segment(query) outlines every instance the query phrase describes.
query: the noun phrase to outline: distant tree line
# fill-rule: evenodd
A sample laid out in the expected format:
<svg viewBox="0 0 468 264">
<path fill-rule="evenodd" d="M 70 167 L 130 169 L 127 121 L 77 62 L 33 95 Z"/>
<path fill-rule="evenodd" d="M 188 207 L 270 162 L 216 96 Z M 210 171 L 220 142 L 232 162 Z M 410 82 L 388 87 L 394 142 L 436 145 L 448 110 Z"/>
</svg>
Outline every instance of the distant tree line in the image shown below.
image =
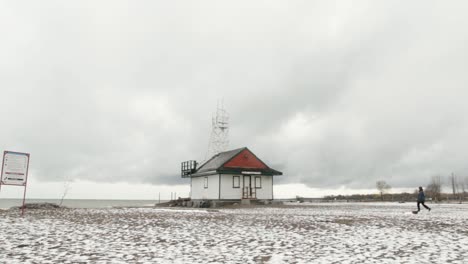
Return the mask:
<svg viewBox="0 0 468 264">
<path fill-rule="evenodd" d="M 432 197 L 431 198 L 436 201 L 449 200 L 458 200 L 461 202 L 468 199 L 468 176 L 464 177 L 459 177 L 453 173 L 448 177 L 446 178 L 446 182 L 449 186 L 452 192 L 444 193 L 442 192 L 443 186 L 443 181 L 441 176 L 439 175 L 432 176 L 430 182 L 426 188 L 426 196 Z"/>
<path fill-rule="evenodd" d="M 446 182 L 452 190 L 451 194 L 442 192 L 443 186 L 443 180 L 441 176 L 437 175 L 431 177 L 429 182 L 425 188 L 425 192 L 427 200 L 436 202 L 444 200 L 455 200 L 460 202 L 468 200 L 468 177 L 458 177 L 452 173 L 449 177 L 446 178 Z M 376 182 L 376 189 L 378 190 L 378 194 L 363 194 L 341 195 L 328 195 L 322 198 L 327 201 L 333 201 L 337 200 L 342 201 L 360 201 L 364 202 L 369 201 L 397 201 L 402 202 L 415 201 L 419 192 L 417 188 L 411 193 L 406 192 L 398 193 L 390 193 L 391 186 L 384 181 L 381 180 Z"/>
<path fill-rule="evenodd" d="M 367 202 L 376 201 L 414 201 L 416 197 L 414 193 L 408 193 L 405 192 L 401 193 L 394 193 L 390 194 L 388 193 L 379 194 L 363 194 L 341 195 L 332 195 L 324 196 L 323 200 L 328 200 L 353 201 Z"/>
</svg>

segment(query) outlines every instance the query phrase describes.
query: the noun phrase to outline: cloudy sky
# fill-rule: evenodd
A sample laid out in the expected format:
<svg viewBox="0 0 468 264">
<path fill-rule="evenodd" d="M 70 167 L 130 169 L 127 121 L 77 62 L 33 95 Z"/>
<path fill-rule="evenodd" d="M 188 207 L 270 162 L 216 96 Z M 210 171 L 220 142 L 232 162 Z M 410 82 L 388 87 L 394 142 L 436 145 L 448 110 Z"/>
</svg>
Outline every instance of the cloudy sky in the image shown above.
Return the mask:
<svg viewBox="0 0 468 264">
<path fill-rule="evenodd" d="M 203 160 L 207 150 L 211 126 L 211 118 L 219 99 L 223 99 L 231 118 L 230 148 L 246 146 L 274 168 L 285 172 L 278 180 L 277 193 L 287 195 L 298 193 L 313 196 L 335 190 L 352 192 L 363 189 L 374 189 L 376 180 L 385 180 L 394 188 L 413 188 L 427 183 L 432 175 L 468 175 L 468 73 L 468 4 L 462 1 L 240 1 L 176 1 L 46 1 L 36 2 L 0 1 L 0 150 L 31 152 L 31 196 L 55 198 L 64 179 L 71 179 L 74 185 L 70 195 L 76 198 L 147 198 L 162 190 L 188 192 L 187 181 L 179 177 L 180 162 L 189 159 Z M 0 197 L 17 194 L 3 188 Z"/>
</svg>

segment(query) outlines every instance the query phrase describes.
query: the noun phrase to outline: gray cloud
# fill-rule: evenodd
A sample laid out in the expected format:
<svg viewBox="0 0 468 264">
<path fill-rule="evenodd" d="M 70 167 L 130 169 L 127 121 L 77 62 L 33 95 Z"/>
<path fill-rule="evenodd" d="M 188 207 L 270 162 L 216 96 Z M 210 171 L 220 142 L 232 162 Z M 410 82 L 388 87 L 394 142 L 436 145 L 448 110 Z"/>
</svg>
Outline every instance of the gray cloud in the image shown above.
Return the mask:
<svg viewBox="0 0 468 264">
<path fill-rule="evenodd" d="M 172 184 L 186 182 L 178 177 L 179 161 L 204 158 L 209 139 L 211 116 L 218 99 L 223 97 L 231 117 L 231 147 L 248 146 L 268 163 L 285 173 L 280 182 L 301 182 L 313 187 L 373 187 L 376 180 L 385 179 L 394 187 L 411 187 L 421 185 L 433 174 L 468 173 L 464 158 L 468 154 L 465 136 L 468 129 L 466 99 L 467 23 L 462 3 L 413 2 L 394 1 L 385 4 L 366 1 L 351 5 L 344 2 L 251 2 L 222 3 L 215 1 L 193 4 L 181 1 L 166 3 L 143 1 L 137 3 L 111 2 L 81 2 L 75 5 L 51 1 L 25 7 L 4 2 L 0 8 L 0 36 L 0 80 L 1 148 L 32 152 L 32 170 L 40 180 L 60 180 L 63 176 L 107 182 L 121 181 Z"/>
</svg>

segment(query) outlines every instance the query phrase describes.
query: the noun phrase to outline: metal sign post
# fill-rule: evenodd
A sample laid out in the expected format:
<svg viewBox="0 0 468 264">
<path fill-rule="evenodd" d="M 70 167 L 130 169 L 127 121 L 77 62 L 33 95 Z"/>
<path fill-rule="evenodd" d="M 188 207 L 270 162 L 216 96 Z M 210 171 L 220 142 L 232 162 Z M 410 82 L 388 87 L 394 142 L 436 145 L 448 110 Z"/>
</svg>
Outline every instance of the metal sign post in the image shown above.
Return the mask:
<svg viewBox="0 0 468 264">
<path fill-rule="evenodd" d="M 25 153 L 9 151 L 4 151 L 2 166 L 0 177 L 0 191 L 1 189 L 1 185 L 8 185 L 23 186 L 24 190 L 22 206 L 22 211 L 21 215 L 24 216 L 25 202 L 29 165 L 30 155 L 29 153 Z"/>
</svg>

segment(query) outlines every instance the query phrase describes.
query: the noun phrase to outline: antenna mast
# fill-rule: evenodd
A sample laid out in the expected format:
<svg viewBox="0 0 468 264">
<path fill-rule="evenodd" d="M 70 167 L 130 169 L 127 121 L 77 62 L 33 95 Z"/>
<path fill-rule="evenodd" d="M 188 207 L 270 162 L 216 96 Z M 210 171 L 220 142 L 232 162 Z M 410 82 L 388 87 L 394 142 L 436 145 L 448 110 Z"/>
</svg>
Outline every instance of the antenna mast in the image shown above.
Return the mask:
<svg viewBox="0 0 468 264">
<path fill-rule="evenodd" d="M 212 117 L 212 129 L 208 149 L 205 159 L 206 160 L 217 154 L 221 152 L 226 151 L 229 145 L 229 116 L 227 112 L 224 108 L 224 105 L 222 101 L 221 106 L 217 105 L 216 116 Z"/>
</svg>

